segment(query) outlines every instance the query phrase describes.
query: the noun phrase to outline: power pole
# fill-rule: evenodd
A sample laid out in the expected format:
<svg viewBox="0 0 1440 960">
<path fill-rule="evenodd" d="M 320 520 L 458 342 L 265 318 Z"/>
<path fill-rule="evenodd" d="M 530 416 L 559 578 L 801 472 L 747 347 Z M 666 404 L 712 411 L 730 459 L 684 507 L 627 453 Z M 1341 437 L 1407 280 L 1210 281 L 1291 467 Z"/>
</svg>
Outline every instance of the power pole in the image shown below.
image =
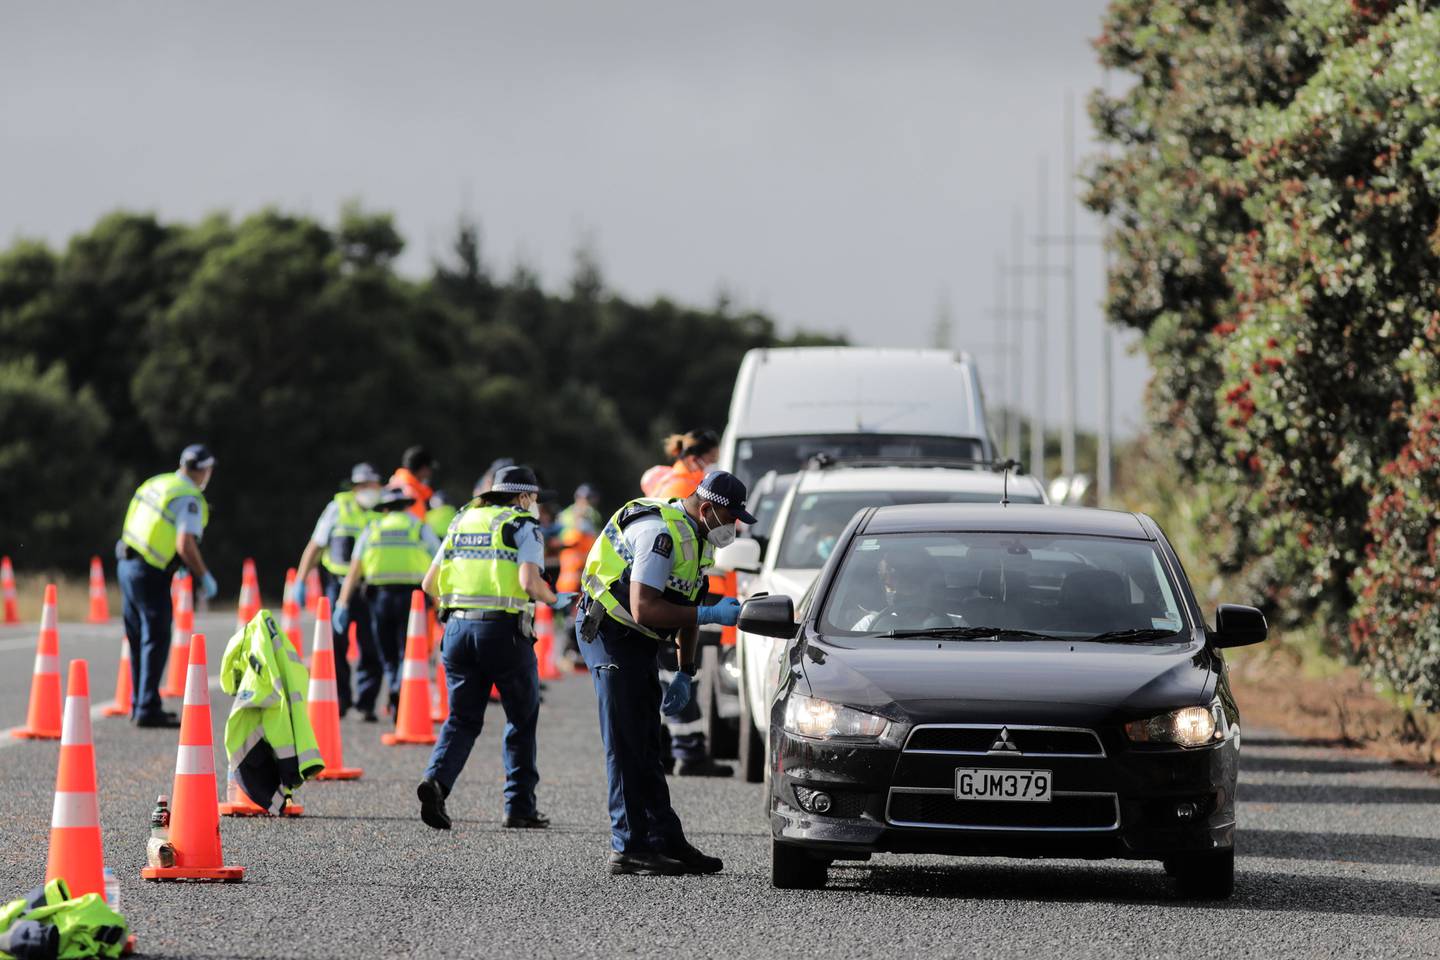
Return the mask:
<svg viewBox="0 0 1440 960">
<path fill-rule="evenodd" d="M 1003 255 L 996 255 L 994 322 L 995 326 L 995 367 L 998 373 L 995 386 L 995 397 L 1002 398 L 1000 434 L 1003 440 L 1008 437 L 1010 422 L 1016 412 L 1010 409 L 1007 395 L 1009 383 L 1009 348 L 1007 332 L 1006 277 L 1006 267 Z M 1013 452 L 1007 451 L 1004 456 L 1013 457 Z"/>
<path fill-rule="evenodd" d="M 1048 175 L 1046 160 L 1041 156 L 1038 167 L 1037 224 L 1039 238 L 1036 269 L 1036 307 L 1037 331 L 1035 357 L 1036 368 L 1035 405 L 1031 415 L 1030 454 L 1032 475 L 1043 485 L 1046 477 L 1045 454 L 1046 409 L 1048 373 L 1047 344 L 1047 289 L 1049 282 L 1046 260 L 1046 218 Z"/>
<path fill-rule="evenodd" d="M 1108 505 L 1112 484 L 1113 381 L 1113 337 L 1110 320 L 1102 303 L 1101 319 L 1100 398 L 1100 411 L 1097 447 L 1097 493 L 1099 506 Z M 1105 278 L 1105 287 L 1108 292 L 1108 276 L 1110 264 L 1110 253 L 1108 244 L 1102 247 L 1103 274 Z"/>
<path fill-rule="evenodd" d="M 1007 444 L 1012 458 L 1019 459 L 1021 454 L 1021 412 L 1023 404 L 1024 321 L 1015 326 L 1014 350 L 1010 358 L 1010 370 L 1013 375 L 1009 378 L 1011 418 L 1008 424 L 1009 434 Z M 1011 280 L 1012 284 L 1011 317 L 1024 317 L 1024 289 L 1021 265 L 1024 261 L 1022 213 L 1017 206 L 1013 216 Z"/>
<path fill-rule="evenodd" d="M 1062 384 L 1062 411 L 1063 427 L 1061 448 L 1062 474 L 1071 478 L 1076 473 L 1076 248 L 1077 244 L 1075 214 L 1077 202 L 1075 183 L 1078 176 L 1075 160 L 1075 125 L 1073 92 L 1067 92 L 1065 116 L 1066 196 L 1064 223 L 1064 278 L 1065 282 L 1064 357 Z"/>
</svg>

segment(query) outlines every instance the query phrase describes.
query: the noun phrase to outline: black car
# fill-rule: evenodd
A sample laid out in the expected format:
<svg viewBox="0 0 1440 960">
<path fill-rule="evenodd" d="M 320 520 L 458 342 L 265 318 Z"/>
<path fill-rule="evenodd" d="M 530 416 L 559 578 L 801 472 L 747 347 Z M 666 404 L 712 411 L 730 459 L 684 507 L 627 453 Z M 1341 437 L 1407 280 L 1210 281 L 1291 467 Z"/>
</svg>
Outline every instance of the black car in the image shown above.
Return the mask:
<svg viewBox="0 0 1440 960">
<path fill-rule="evenodd" d="M 1021 857 L 1160 859 L 1186 897 L 1225 898 L 1233 890 L 1235 799 L 1241 726 L 1220 649 L 1262 641 L 1268 632 L 1263 615 L 1254 608 L 1221 604 L 1214 629 L 1208 628 L 1176 555 L 1153 519 L 1132 513 L 1046 506 L 929 504 L 875 508 L 857 513 L 796 616 L 790 597 L 753 598 L 742 610 L 740 629 L 792 640 L 782 652 L 781 681 L 771 711 L 768 768 L 773 884 L 782 888 L 819 888 L 834 860 L 866 860 L 875 852 Z"/>
</svg>

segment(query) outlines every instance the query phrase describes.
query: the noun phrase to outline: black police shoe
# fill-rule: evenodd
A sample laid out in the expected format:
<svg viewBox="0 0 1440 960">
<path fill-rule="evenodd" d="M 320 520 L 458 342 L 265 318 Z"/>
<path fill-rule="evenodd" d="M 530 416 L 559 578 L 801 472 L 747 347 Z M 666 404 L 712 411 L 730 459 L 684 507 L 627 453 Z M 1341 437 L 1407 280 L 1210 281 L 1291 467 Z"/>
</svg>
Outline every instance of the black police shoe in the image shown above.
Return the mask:
<svg viewBox="0 0 1440 960">
<path fill-rule="evenodd" d="M 649 852 L 628 854 L 615 851 L 611 851 L 608 858 L 608 870 L 611 875 L 653 875 L 678 876 L 688 872 L 685 864 L 680 861 L 661 854 Z"/>
<path fill-rule="evenodd" d="M 682 846 L 666 850 L 666 856 L 679 861 L 685 866 L 687 874 L 712 874 L 720 872 L 723 868 L 723 861 L 719 858 L 705 854 L 687 842 Z"/>
<path fill-rule="evenodd" d="M 733 767 L 727 764 L 718 763 L 708 756 L 699 760 L 691 761 L 683 761 L 678 764 L 675 771 L 678 776 L 721 777 L 731 777 L 733 773 Z"/>
<path fill-rule="evenodd" d="M 538 811 L 528 816 L 516 816 L 508 815 L 504 817 L 503 827 L 513 829 L 546 829 L 550 824 L 550 819 Z"/>
<path fill-rule="evenodd" d="M 361 716 L 363 722 L 370 723 L 377 723 L 379 718 L 373 708 L 363 712 Z"/>
<path fill-rule="evenodd" d="M 180 718 L 176 713 L 163 710 L 155 714 L 136 717 L 133 721 L 134 726 L 142 728 L 175 728 L 180 726 Z"/>
<path fill-rule="evenodd" d="M 421 781 L 417 788 L 417 795 L 421 803 L 421 819 L 426 825 L 439 830 L 451 830 L 451 821 L 446 811 L 444 793 L 440 785 L 432 779 L 427 779 Z"/>
</svg>

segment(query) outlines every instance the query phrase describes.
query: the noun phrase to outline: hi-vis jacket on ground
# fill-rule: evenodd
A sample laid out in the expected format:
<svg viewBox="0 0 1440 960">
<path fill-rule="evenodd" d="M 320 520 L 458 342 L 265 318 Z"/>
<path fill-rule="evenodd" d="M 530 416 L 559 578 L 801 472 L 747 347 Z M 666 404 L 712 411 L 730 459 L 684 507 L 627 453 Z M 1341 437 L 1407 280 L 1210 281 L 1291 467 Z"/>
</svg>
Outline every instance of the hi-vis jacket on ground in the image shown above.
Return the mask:
<svg viewBox="0 0 1440 960">
<path fill-rule="evenodd" d="M 229 775 L 255 804 L 277 814 L 294 789 L 324 769 L 304 699 L 310 677 L 299 656 L 268 609 L 263 609 L 228 643 L 222 659 L 220 676 L 223 690 L 235 698 L 226 726 L 225 743 L 229 760 Z"/>
<path fill-rule="evenodd" d="M 128 937 L 128 927 L 123 917 L 107 905 L 101 895 L 93 893 L 72 899 L 66 880 L 57 877 L 25 898 L 12 901 L 0 908 L 0 958 L 19 956 L 30 958 L 43 957 L 48 960 L 97 957 L 114 958 L 121 956 Z"/>
</svg>

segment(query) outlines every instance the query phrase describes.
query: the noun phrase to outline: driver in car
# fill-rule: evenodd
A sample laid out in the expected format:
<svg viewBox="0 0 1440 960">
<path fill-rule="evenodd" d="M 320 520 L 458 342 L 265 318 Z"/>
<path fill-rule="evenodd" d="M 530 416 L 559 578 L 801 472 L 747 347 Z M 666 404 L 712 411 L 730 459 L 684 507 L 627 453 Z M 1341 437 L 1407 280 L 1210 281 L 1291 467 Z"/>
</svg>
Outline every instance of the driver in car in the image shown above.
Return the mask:
<svg viewBox="0 0 1440 960">
<path fill-rule="evenodd" d="M 854 624 L 852 630 L 881 632 L 898 629 L 920 629 L 958 625 L 956 620 L 945 614 L 946 598 L 944 576 L 934 558 L 923 548 L 897 547 L 884 554 L 877 565 L 877 576 L 885 597 L 885 605 L 878 610 L 867 613 Z"/>
</svg>

